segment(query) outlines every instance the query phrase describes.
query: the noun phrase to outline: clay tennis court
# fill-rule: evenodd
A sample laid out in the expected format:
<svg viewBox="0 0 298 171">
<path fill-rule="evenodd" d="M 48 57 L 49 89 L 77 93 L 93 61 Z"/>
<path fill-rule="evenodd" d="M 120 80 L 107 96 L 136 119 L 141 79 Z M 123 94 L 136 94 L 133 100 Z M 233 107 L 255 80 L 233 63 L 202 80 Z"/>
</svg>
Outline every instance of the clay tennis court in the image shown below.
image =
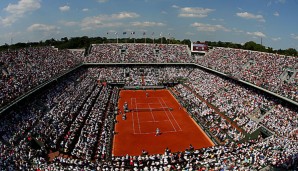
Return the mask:
<svg viewBox="0 0 298 171">
<path fill-rule="evenodd" d="M 157 154 L 164 153 L 167 146 L 173 152 L 182 151 L 189 147 L 190 143 L 197 149 L 214 145 L 212 142 L 188 114 L 179 104 L 169 91 L 164 89 L 165 90 L 121 90 L 118 105 L 119 110 L 124 114 L 123 106 L 126 102 L 130 111 L 131 112 L 126 113 L 127 119 L 122 121 L 122 114 L 117 116 L 117 122 L 115 128 L 115 132 L 113 148 L 113 155 L 117 156 L 124 155 L 140 155 L 143 149 L 149 152 L 149 154 Z M 155 136 L 157 127 L 160 129 L 161 135 Z"/>
</svg>

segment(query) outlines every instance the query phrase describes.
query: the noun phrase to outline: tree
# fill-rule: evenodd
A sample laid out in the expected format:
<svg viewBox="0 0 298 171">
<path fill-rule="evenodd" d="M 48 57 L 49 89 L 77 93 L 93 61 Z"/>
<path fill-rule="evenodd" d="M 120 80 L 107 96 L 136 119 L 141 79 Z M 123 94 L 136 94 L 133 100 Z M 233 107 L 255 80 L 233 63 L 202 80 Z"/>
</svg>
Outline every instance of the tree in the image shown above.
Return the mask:
<svg viewBox="0 0 298 171">
<path fill-rule="evenodd" d="M 293 48 L 289 48 L 285 50 L 285 55 L 290 56 L 297 56 L 297 50 Z"/>
<path fill-rule="evenodd" d="M 220 41 L 218 41 L 217 46 L 222 47 L 224 47 L 224 43 Z"/>
<path fill-rule="evenodd" d="M 250 50 L 254 50 L 256 45 L 256 43 L 252 41 L 248 41 L 250 42 L 246 42 L 243 47 L 244 47 L 244 49 Z"/>
<path fill-rule="evenodd" d="M 266 48 L 264 48 L 266 47 L 260 44 L 258 44 L 252 41 L 248 41 L 250 42 L 246 42 L 244 45 L 244 49 L 257 51 L 266 52 L 267 52 Z"/>
<path fill-rule="evenodd" d="M 53 38 L 44 41 L 24 43 L 20 42 L 12 45 L 7 44 L 0 46 L 0 51 L 9 49 L 15 49 L 27 47 L 46 46 L 54 46 L 60 49 L 87 48 L 92 44 L 111 43 L 116 43 L 116 39 L 108 39 L 105 37 L 93 37 L 84 36 L 80 37 L 74 37 L 70 38 L 64 37 L 59 40 L 56 40 Z M 206 41 L 208 46 L 217 47 L 227 47 L 240 49 L 244 49 L 258 51 L 281 54 L 291 56 L 298 56 L 298 51 L 294 48 L 289 48 L 285 50 L 280 49 L 278 50 L 274 50 L 270 47 L 266 47 L 260 44 L 258 44 L 252 41 L 247 42 L 243 45 L 231 42 L 227 42 L 217 41 L 219 42 L 211 41 Z M 144 43 L 144 38 L 134 38 L 136 39 L 128 38 L 119 38 L 119 43 Z M 186 44 L 190 49 L 191 43 L 190 39 L 178 40 L 174 39 L 176 38 L 171 38 L 170 43 L 173 44 Z M 170 42 L 164 37 L 154 38 L 154 43 L 158 44 L 162 42 L 164 45 Z M 152 38 L 148 37 L 146 40 L 147 43 L 153 43 Z"/>
<path fill-rule="evenodd" d="M 45 45 L 50 46 L 55 46 L 56 42 L 57 41 L 53 38 L 50 39 L 45 41 Z"/>
<path fill-rule="evenodd" d="M 62 38 L 61 37 L 61 41 L 66 42 L 68 42 L 68 38 L 66 37 Z"/>
<path fill-rule="evenodd" d="M 191 45 L 191 41 L 189 39 L 185 39 L 180 42 L 183 44 L 189 45 L 187 46 L 190 47 Z"/>
</svg>

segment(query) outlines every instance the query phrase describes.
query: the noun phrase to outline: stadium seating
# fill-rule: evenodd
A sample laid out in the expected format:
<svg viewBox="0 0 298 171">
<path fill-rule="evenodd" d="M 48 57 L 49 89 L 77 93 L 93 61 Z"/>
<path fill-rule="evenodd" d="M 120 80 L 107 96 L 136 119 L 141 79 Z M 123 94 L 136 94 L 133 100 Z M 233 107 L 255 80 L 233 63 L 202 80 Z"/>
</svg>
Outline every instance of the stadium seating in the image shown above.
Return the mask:
<svg viewBox="0 0 298 171">
<path fill-rule="evenodd" d="M 274 98 L 254 89 L 240 85 L 235 81 L 209 73 L 192 66 L 159 67 L 145 66 L 141 67 L 130 66 L 128 67 L 98 67 L 80 68 L 62 80 L 52 85 L 34 98 L 21 106 L 2 114 L 0 122 L 0 169 L 13 170 L 161 170 L 256 170 L 272 166 L 286 169 L 297 168 L 298 162 L 298 138 L 297 134 L 298 116 L 298 107 L 289 106 Z M 105 44 L 101 45 L 92 45 L 91 52 L 85 59 L 82 53 L 66 50 L 58 51 L 51 47 L 30 48 L 4 52 L 0 53 L 2 77 L 0 84 L 1 91 L 0 102 L 0 107 L 4 106 L 33 88 L 83 62 L 114 63 L 120 62 L 141 63 L 147 62 L 158 63 L 197 63 L 234 76 L 265 88 L 297 101 L 297 58 L 241 50 L 237 49 L 215 48 L 202 58 L 191 58 L 187 47 L 182 45 L 122 44 Z M 180 102 L 193 117 L 197 118 L 203 128 L 219 143 L 215 146 L 201 149 L 189 149 L 179 152 L 171 152 L 166 148 L 164 154 L 150 154 L 135 156 L 111 156 L 112 142 L 114 134 L 115 112 L 118 101 L 119 88 L 107 85 L 99 84 L 99 80 L 110 82 L 123 82 L 127 85 L 159 85 L 164 82 L 176 80 L 183 82 L 170 89 Z M 274 135 L 266 138 L 259 136 L 253 140 L 248 138 L 260 127 L 264 127 Z M 47 155 L 56 152 L 60 155 L 50 160 Z"/>
<path fill-rule="evenodd" d="M 0 52 L 0 70 L 1 75 L 0 90 L 1 88 L 0 97 L 0 108 L 39 85 L 60 74 L 81 63 L 84 51 L 80 51 L 58 50 L 52 47 L 41 47 L 35 48 L 31 47 L 17 50 L 9 50 Z"/>
<path fill-rule="evenodd" d="M 298 83 L 297 80 L 298 58 L 296 57 L 274 54 L 252 51 L 238 49 L 224 48 L 215 48 L 202 58 L 198 58 L 196 62 L 199 64 L 230 75 L 236 78 L 244 80 L 261 87 L 291 99 L 298 102 L 298 91 L 297 87 Z"/>
<path fill-rule="evenodd" d="M 161 44 L 163 45 L 157 44 L 95 44 L 97 45 L 92 45 L 90 54 L 85 58 L 85 62 L 92 63 L 174 63 L 172 62 L 181 63 L 189 63 L 194 61 L 190 56 L 190 51 L 186 45 L 167 45 Z"/>
</svg>

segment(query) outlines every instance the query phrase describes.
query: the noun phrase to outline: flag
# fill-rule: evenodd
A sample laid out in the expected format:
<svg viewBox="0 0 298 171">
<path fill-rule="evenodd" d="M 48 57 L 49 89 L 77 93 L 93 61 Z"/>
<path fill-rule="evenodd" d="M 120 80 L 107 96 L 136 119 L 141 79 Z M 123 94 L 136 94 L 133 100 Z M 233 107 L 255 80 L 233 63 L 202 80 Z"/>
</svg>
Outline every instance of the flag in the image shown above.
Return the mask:
<svg viewBox="0 0 298 171">
<path fill-rule="evenodd" d="M 160 34 L 160 37 L 162 37 L 162 31 Z"/>
<path fill-rule="evenodd" d="M 143 32 L 143 35 L 146 35 L 146 32 Z"/>
<path fill-rule="evenodd" d="M 134 30 L 132 33 L 131 31 L 131 34 L 135 34 Z"/>
<path fill-rule="evenodd" d="M 123 32 L 123 35 L 126 35 L 126 32 Z"/>
<path fill-rule="evenodd" d="M 118 34 L 116 31 L 115 34 Z"/>
<path fill-rule="evenodd" d="M 106 33 L 109 34 L 109 32 Z"/>
</svg>

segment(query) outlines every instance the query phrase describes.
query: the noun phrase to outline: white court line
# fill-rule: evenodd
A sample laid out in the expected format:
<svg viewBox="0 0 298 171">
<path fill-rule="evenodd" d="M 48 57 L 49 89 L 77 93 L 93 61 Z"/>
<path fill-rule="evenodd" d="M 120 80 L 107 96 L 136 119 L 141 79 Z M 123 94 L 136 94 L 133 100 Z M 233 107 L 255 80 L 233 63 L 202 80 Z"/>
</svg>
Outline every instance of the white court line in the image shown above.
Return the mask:
<svg viewBox="0 0 298 171">
<path fill-rule="evenodd" d="M 133 116 L 134 112 L 132 110 L 132 114 L 133 128 L 134 134 L 136 134 L 135 130 L 134 121 L 134 114 Z M 132 99 L 134 98 L 131 98 L 131 106 L 133 106 Z"/>
<path fill-rule="evenodd" d="M 168 120 L 160 120 L 156 121 L 142 121 L 139 123 L 144 123 L 157 122 L 161 122 L 170 121 Z"/>
<path fill-rule="evenodd" d="M 177 131 L 169 117 L 165 109 L 164 110 L 164 111 L 166 114 L 172 126 L 176 132 L 177 132 Z M 158 100 L 162 106 L 163 107 L 162 103 L 160 102 L 160 98 L 158 98 Z"/>
<path fill-rule="evenodd" d="M 159 103 L 136 103 L 141 105 L 142 104 L 161 104 Z"/>
<path fill-rule="evenodd" d="M 168 110 L 172 116 L 172 117 L 176 123 L 179 128 L 179 131 L 183 131 L 182 130 L 180 126 L 173 115 L 173 113 L 169 110 Z M 164 104 L 166 105 L 165 100 L 164 102 L 163 98 L 161 98 Z"/>
<path fill-rule="evenodd" d="M 141 134 L 139 135 L 146 134 L 155 134 L 157 132 L 148 132 L 144 133 L 135 133 L 137 134 Z M 169 133 L 178 132 L 176 131 L 161 131 L 162 134 Z"/>
<path fill-rule="evenodd" d="M 137 115 L 138 123 L 139 131 L 141 134 L 140 122 L 139 118 L 139 114 L 138 110 L 137 111 Z M 136 98 L 134 98 L 135 100 L 136 106 L 136 110 L 137 108 L 138 109 L 137 105 Z"/>
<path fill-rule="evenodd" d="M 150 109 L 148 110 L 152 109 L 150 110 L 153 111 L 151 110 L 155 108 L 150 108 L 151 107 L 147 108 L 139 108 L 136 110 L 145 109 Z M 160 103 L 159 102 L 159 104 L 160 104 Z"/>
<path fill-rule="evenodd" d="M 154 117 L 154 115 L 152 111 L 152 109 L 150 105 L 151 104 L 148 104 L 150 111 L 151 114 L 154 122 L 156 121 Z"/>
</svg>

